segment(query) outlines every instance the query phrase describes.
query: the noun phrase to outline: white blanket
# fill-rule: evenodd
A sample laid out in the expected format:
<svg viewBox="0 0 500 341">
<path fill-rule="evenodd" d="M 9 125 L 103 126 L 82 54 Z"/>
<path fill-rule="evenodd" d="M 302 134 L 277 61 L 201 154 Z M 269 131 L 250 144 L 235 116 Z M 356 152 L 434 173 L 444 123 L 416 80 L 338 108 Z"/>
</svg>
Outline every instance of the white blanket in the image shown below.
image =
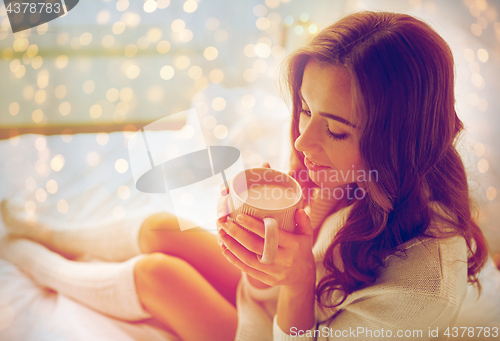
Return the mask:
<svg viewBox="0 0 500 341">
<path fill-rule="evenodd" d="M 0 167 L 1 177 L 0 198 L 15 198 L 17 202 L 30 201 L 36 205 L 35 215 L 41 215 L 45 218 L 58 221 L 58 225 L 80 221 L 93 222 L 108 216 L 126 214 L 146 214 L 166 210 L 165 201 L 161 196 L 142 193 L 135 189 L 130 172 L 118 173 L 115 168 L 115 161 L 122 158 L 128 160 L 124 133 L 109 134 L 109 142 L 103 147 L 96 142 L 96 134 L 76 134 L 70 143 L 64 142 L 60 136 L 47 137 L 35 135 L 24 135 L 17 141 L 0 141 Z M 0 258 L 0 340 L 75 340 L 178 340 L 163 330 L 158 322 L 152 319 L 142 323 L 129 323 L 105 316 L 95 311 L 51 290 L 40 288 L 25 274 L 4 260 Z M 51 169 L 51 161 L 57 155 L 64 157 L 64 165 L 58 173 Z M 119 186 L 128 186 L 131 195 L 125 200 L 118 198 L 117 193 Z M 56 181 L 58 185 L 57 193 L 52 194 L 47 191 L 47 183 L 50 179 Z M 57 204 L 61 200 L 65 200 L 69 206 L 68 212 L 64 214 L 58 211 Z M 43 188 L 47 196 L 44 202 L 37 200 L 36 192 L 39 188 Z M 0 219 L 0 234 L 7 232 Z M 96 158 L 100 159 L 97 165 Z"/>
<path fill-rule="evenodd" d="M 58 228 L 69 227 L 83 221 L 87 224 L 125 215 L 149 214 L 162 211 L 174 211 L 169 197 L 163 194 L 142 193 L 136 190 L 129 165 L 123 174 L 116 169 L 125 169 L 123 160 L 116 164 L 121 159 L 129 162 L 126 133 L 117 132 L 108 134 L 109 141 L 104 144 L 105 136 L 96 134 L 75 134 L 70 142 L 63 136 L 24 135 L 16 139 L 0 141 L 0 199 L 8 198 L 32 210 L 35 205 L 34 216 L 43 217 L 43 221 L 55 221 Z M 160 324 L 153 319 L 140 323 L 130 323 L 107 317 L 64 296 L 39 287 L 27 276 L 10 263 L 0 258 L 0 340 L 69 340 L 73 341 L 102 340 L 176 340 L 173 336 L 162 330 Z M 217 140 L 212 134 L 204 136 L 208 145 L 231 145 L 241 150 L 245 168 L 257 166 L 266 161 L 274 168 L 285 170 L 289 149 L 287 135 L 290 117 L 286 108 L 275 96 L 259 89 L 226 89 L 217 85 L 211 85 L 193 99 L 193 108 L 210 102 L 216 97 L 224 97 L 227 103 L 225 111 L 217 112 L 208 107 L 203 114 L 215 116 L 218 124 L 224 124 L 228 129 L 227 138 Z M 241 97 L 250 94 L 255 98 L 255 105 L 250 109 L 242 107 Z M 0 237 L 7 232 L 0 218 Z M 55 180 L 58 190 L 52 194 L 49 189 L 53 190 Z M 64 213 L 65 201 L 68 205 L 68 212 Z M 62 169 L 58 169 L 64 159 Z M 127 198 L 127 189 L 131 192 Z"/>
</svg>

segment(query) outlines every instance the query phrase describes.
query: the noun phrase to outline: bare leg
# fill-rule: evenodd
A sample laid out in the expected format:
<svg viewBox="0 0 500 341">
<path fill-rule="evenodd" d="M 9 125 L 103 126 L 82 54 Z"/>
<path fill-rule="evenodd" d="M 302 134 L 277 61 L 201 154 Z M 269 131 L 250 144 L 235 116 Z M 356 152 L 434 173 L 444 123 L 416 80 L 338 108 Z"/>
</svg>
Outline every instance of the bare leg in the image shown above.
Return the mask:
<svg viewBox="0 0 500 341">
<path fill-rule="evenodd" d="M 212 340 L 222 341 L 227 340 L 234 340 L 238 322 L 236 308 L 225 299 L 198 271 L 185 261 L 162 253 L 152 253 L 137 262 L 134 268 L 137 292 L 142 303 L 147 310 L 167 327 L 185 341 Z M 210 264 L 211 260 L 205 257 L 206 262 Z"/>
<path fill-rule="evenodd" d="M 236 288 L 241 276 L 241 271 L 229 262 L 222 254 L 222 249 L 218 246 L 216 236 L 209 232 L 200 228 L 195 228 L 183 231 L 180 230 L 176 216 L 168 213 L 162 213 L 150 216 L 143 224 L 139 236 L 139 243 L 143 253 L 150 253 L 159 252 L 180 258 L 188 263 L 194 268 L 224 297 L 232 304 L 235 305 L 236 299 Z"/>
</svg>

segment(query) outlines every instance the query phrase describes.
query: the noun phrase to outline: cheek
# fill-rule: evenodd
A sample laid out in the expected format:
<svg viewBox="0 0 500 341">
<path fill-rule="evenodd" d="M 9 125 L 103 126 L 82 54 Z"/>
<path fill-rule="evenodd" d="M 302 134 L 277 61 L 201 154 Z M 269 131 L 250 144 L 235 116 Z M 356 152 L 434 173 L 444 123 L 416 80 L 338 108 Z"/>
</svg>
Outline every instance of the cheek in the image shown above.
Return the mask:
<svg viewBox="0 0 500 341">
<path fill-rule="evenodd" d="M 343 145 L 336 145 L 336 146 L 328 148 L 328 157 L 333 165 L 339 170 L 357 170 L 362 169 L 362 163 L 360 158 L 359 153 L 356 149 L 349 146 Z"/>
</svg>

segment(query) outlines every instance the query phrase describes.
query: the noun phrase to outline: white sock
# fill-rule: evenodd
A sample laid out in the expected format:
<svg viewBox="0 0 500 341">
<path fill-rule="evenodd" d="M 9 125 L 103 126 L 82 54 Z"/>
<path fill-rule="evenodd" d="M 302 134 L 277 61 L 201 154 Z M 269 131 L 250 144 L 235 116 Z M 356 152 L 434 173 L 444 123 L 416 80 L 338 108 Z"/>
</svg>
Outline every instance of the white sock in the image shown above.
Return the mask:
<svg viewBox="0 0 500 341">
<path fill-rule="evenodd" d="M 136 321 L 152 317 L 142 306 L 136 290 L 133 271 L 135 263 L 145 255 L 139 255 L 121 263 L 99 262 L 79 262 L 71 261 L 48 249 L 42 245 L 27 239 L 5 236 L 0 241 L 0 257 L 5 259 L 12 263 L 35 280 L 41 286 L 50 288 L 104 314 L 117 318 L 129 321 Z"/>
<path fill-rule="evenodd" d="M 44 217 L 40 217 L 41 221 L 36 221 L 33 216 L 28 215 L 22 206 L 3 200 L 1 204 L 2 215 L 7 229 L 11 234 L 32 239 L 68 256 L 78 256 L 89 254 L 96 256 L 104 260 L 118 262 L 127 260 L 142 253 L 139 244 L 139 231 L 146 217 L 142 216 L 117 220 L 113 220 L 92 225 L 84 224 L 69 224 L 63 227 L 61 222 L 49 221 Z"/>
</svg>

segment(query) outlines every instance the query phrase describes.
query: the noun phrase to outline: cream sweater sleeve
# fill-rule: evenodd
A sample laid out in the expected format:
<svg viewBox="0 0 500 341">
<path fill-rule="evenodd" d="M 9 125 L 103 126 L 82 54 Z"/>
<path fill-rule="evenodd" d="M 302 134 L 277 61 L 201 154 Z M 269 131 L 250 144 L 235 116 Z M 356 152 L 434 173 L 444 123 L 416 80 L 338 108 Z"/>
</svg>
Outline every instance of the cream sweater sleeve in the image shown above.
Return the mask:
<svg viewBox="0 0 500 341">
<path fill-rule="evenodd" d="M 317 324 L 317 329 L 306 331 L 291 330 L 289 335 L 280 329 L 274 316 L 273 327 L 273 340 L 277 341 L 298 340 L 377 340 L 394 339 L 417 340 L 444 340 L 448 339 L 444 334 L 447 328 L 453 326 L 466 293 L 467 283 L 467 251 L 464 239 L 459 236 L 440 240 L 435 239 L 413 240 L 407 245 L 407 256 L 400 258 L 392 255 L 388 260 L 387 266 L 381 275 L 373 285 L 352 293 L 329 320 Z"/>
</svg>

